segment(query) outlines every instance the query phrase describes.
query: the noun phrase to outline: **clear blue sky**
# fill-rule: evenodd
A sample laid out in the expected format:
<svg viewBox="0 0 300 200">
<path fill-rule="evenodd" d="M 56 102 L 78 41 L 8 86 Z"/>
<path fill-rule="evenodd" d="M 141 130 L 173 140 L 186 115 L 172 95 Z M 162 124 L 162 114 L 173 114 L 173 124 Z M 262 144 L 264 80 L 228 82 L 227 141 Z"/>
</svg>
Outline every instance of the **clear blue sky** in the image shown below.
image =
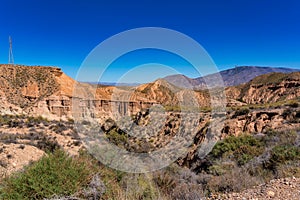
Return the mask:
<svg viewBox="0 0 300 200">
<path fill-rule="evenodd" d="M 191 37 L 200 43 L 207 51 L 221 70 L 239 65 L 280 66 L 295 68 L 300 68 L 300 2 L 296 0 L 204 0 L 187 0 L 183 1 L 169 0 L 138 0 L 134 1 L 110 0 L 21 0 L 0 0 L 0 63 L 8 63 L 8 36 L 11 35 L 13 39 L 13 47 L 15 62 L 19 64 L 34 65 L 47 65 L 60 66 L 70 77 L 75 77 L 77 70 L 88 53 L 97 45 L 104 40 L 113 35 L 132 28 L 153 26 L 173 29 L 181 32 Z M 153 61 L 140 59 L 139 64 Z M 193 76 L 193 72 L 187 70 L 186 75 Z M 106 81 L 115 81 L 113 77 L 108 77 Z M 160 56 L 164 59 L 169 56 Z M 184 62 L 178 64 L 183 66 Z"/>
</svg>

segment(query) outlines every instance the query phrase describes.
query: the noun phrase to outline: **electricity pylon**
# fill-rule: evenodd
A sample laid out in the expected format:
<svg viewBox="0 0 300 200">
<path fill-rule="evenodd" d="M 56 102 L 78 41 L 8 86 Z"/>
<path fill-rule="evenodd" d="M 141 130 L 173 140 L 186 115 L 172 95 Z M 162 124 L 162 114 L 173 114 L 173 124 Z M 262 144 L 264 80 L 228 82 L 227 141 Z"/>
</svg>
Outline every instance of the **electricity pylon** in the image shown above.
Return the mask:
<svg viewBox="0 0 300 200">
<path fill-rule="evenodd" d="M 12 40 L 10 35 L 9 37 L 9 51 L 8 64 L 14 64 L 14 61 L 12 47 Z"/>
</svg>

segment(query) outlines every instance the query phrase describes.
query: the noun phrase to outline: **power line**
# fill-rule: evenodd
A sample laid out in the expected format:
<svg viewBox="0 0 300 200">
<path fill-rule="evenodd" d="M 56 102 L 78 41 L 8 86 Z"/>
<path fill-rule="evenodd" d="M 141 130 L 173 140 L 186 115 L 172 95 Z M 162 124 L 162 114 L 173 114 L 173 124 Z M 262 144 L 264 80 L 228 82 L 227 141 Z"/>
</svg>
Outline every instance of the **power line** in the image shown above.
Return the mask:
<svg viewBox="0 0 300 200">
<path fill-rule="evenodd" d="M 8 64 L 14 64 L 14 60 L 12 46 L 12 40 L 10 35 L 9 38 L 9 51 L 8 60 Z"/>
</svg>

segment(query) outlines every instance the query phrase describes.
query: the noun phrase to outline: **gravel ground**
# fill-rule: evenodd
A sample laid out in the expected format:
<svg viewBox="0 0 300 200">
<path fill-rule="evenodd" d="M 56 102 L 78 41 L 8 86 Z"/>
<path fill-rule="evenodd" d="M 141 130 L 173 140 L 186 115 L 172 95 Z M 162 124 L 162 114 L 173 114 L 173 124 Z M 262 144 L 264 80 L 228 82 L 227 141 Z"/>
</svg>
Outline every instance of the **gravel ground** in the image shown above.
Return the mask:
<svg viewBox="0 0 300 200">
<path fill-rule="evenodd" d="M 300 200 L 300 178 L 297 178 L 293 177 L 291 178 L 287 178 L 272 180 L 268 183 L 257 186 L 251 189 L 248 189 L 239 193 L 217 194 L 210 198 L 208 199 L 217 200 L 229 199 L 232 200 L 263 200 L 267 199 L 282 200 Z"/>
</svg>

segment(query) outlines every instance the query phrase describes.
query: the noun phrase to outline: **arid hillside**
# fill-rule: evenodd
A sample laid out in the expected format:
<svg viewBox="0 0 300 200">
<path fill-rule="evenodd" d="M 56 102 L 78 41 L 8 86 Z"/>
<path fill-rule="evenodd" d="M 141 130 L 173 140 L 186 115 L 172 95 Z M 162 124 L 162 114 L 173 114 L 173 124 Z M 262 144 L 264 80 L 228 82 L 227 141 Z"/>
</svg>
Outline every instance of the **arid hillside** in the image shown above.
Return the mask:
<svg viewBox="0 0 300 200">
<path fill-rule="evenodd" d="M 0 199 L 33 199 L 55 198 L 57 194 L 63 199 L 84 199 L 96 197 L 100 199 L 201 199 L 205 197 L 215 199 L 237 199 L 251 196 L 254 192 L 257 197 L 269 196 L 275 199 L 283 196 L 277 186 L 258 186 L 268 190 L 260 193 L 255 190 L 247 190 L 243 193 L 239 192 L 250 187 L 264 183 L 274 178 L 299 177 L 300 143 L 300 72 L 287 74 L 273 73 L 259 76 L 244 84 L 225 88 L 227 105 L 225 117 L 217 115 L 212 120 L 210 92 L 206 90 L 189 90 L 178 87 L 162 79 L 138 86 L 108 86 L 79 83 L 66 75 L 59 68 L 35 66 L 0 65 L 0 107 Z M 172 157 L 179 152 L 180 157 L 176 157 L 175 163 L 168 167 L 149 174 L 149 177 L 137 176 L 133 178 L 129 174 L 107 168 L 89 155 L 82 140 L 84 130 L 102 131 L 106 140 L 129 152 L 152 154 L 156 151 L 165 148 L 164 158 Z M 72 110 L 77 100 L 79 107 L 78 113 L 82 118 L 80 129 L 75 125 Z M 214 136 L 212 124 L 220 119 L 224 120 L 219 134 Z M 213 138 L 218 139 L 216 145 L 205 154 L 200 148 L 209 148 L 208 141 Z M 120 121 L 113 114 L 113 106 L 124 119 Z M 53 191 L 47 191 L 49 181 L 57 188 Z M 96 126 L 87 120 L 101 119 Z M 181 110 L 180 103 L 183 99 L 186 103 Z M 69 182 L 74 181 L 69 185 L 61 185 L 61 182 Z M 56 184 L 53 176 L 61 178 Z M 182 153 L 182 146 L 186 146 L 187 150 Z M 35 186 L 23 183 L 34 182 Z M 75 180 L 74 174 L 81 174 Z M 52 172 L 45 171 L 45 166 Z M 30 165 L 26 170 L 22 167 Z M 12 176 L 15 172 L 19 176 Z M 128 181 L 133 179 L 135 183 Z M 124 160 L 129 159 L 123 156 Z"/>
<path fill-rule="evenodd" d="M 249 82 L 245 84 L 235 87 L 235 93 L 231 97 L 242 101 L 248 104 L 260 104 L 271 103 L 288 100 L 295 99 L 300 97 L 300 72 L 294 72 L 289 74 L 279 73 L 272 73 L 259 76 L 255 78 Z M 230 93 L 230 87 L 227 91 Z"/>
<path fill-rule="evenodd" d="M 1 97 L 2 105 L 1 113 L 28 113 L 33 114 L 46 115 L 51 114 L 48 102 L 51 99 L 63 99 L 72 96 L 72 89 L 75 82 L 74 80 L 67 76 L 58 68 L 54 67 L 32 66 L 10 65 L 0 65 L 0 77 L 1 87 L 0 89 L 2 94 Z"/>
<path fill-rule="evenodd" d="M 170 83 L 163 79 L 159 79 L 152 83 L 149 83 L 134 87 L 124 86 L 123 87 L 94 85 L 77 82 L 62 72 L 61 69 L 54 67 L 30 66 L 12 65 L 0 65 L 0 78 L 1 86 L 0 90 L 1 96 L 1 113 L 6 114 L 20 113 L 29 114 L 37 116 L 41 115 L 50 118 L 72 118 L 72 102 L 75 97 L 81 99 L 83 105 L 95 112 L 94 116 L 98 116 L 111 110 L 109 107 L 113 105 L 109 100 L 131 102 L 132 106 L 132 114 L 143 108 L 147 108 L 147 105 L 139 106 L 144 102 L 155 102 L 167 107 L 169 109 L 177 109 L 184 100 L 184 106 L 193 106 L 197 105 L 203 108 L 209 108 L 211 102 L 209 90 L 200 90 L 196 91 L 180 88 Z M 280 73 L 274 73 L 262 75 L 255 78 L 249 82 L 241 85 L 229 87 L 225 88 L 227 106 L 258 105 L 299 99 L 300 94 L 300 71 L 288 74 Z M 102 106 L 107 104 L 107 108 Z M 100 100 L 108 100 L 103 102 Z M 76 85 L 76 90 L 73 92 Z"/>
<path fill-rule="evenodd" d="M 72 98 L 75 97 L 83 98 L 92 88 L 90 85 L 77 82 L 62 72 L 60 68 L 55 67 L 35 66 L 12 65 L 2 64 L 0 67 L 0 78 L 1 108 L 0 112 L 3 114 L 27 114 L 35 116 L 42 116 L 53 119 L 57 119 L 62 117 L 67 118 L 71 117 L 71 110 Z M 77 92 L 74 97 L 73 90 L 76 84 L 79 92 Z"/>
<path fill-rule="evenodd" d="M 262 105 L 279 102 L 284 102 L 290 100 L 297 100 L 300 96 L 300 72 L 287 73 L 289 74 L 281 73 L 271 73 L 259 76 L 247 83 L 236 86 L 226 87 L 225 89 L 226 99 L 228 106 L 257 105 Z M 135 90 L 132 99 L 150 99 L 164 105 L 178 105 L 178 103 L 184 96 L 191 97 L 190 101 L 196 100 L 200 107 L 209 107 L 211 102 L 210 95 L 210 91 L 206 90 L 196 90 L 196 91 L 179 88 L 164 80 L 159 79 L 157 81 L 139 86 Z"/>
</svg>

